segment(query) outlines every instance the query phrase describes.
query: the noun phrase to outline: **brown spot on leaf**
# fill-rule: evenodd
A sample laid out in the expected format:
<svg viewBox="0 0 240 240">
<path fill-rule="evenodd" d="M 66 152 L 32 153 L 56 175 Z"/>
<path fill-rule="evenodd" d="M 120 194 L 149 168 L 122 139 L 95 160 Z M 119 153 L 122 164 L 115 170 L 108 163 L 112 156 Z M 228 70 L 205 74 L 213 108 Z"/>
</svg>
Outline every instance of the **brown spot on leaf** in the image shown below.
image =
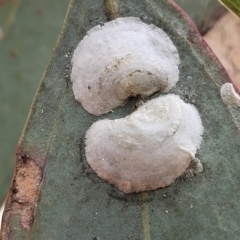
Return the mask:
<svg viewBox="0 0 240 240">
<path fill-rule="evenodd" d="M 18 148 L 16 155 L 16 162 L 15 173 L 11 188 L 8 195 L 6 203 L 5 210 L 3 217 L 2 228 L 2 239 L 5 240 L 9 239 L 10 230 L 9 225 L 11 218 L 15 215 L 20 215 L 21 220 L 20 224 L 24 229 L 29 230 L 33 224 L 36 209 L 39 196 L 40 189 L 42 181 L 43 170 L 30 156 L 21 152 Z"/>
<path fill-rule="evenodd" d="M 109 21 L 117 18 L 118 17 L 119 17 L 118 9 L 117 4 L 115 1 L 116 0 L 104 0 L 104 1 L 106 8 L 106 15 Z"/>
<path fill-rule="evenodd" d="M 17 49 L 15 48 L 11 48 L 9 51 L 9 53 L 10 57 L 16 59 L 18 57 L 19 53 Z"/>
<path fill-rule="evenodd" d="M 41 7 L 37 7 L 39 8 L 36 8 L 35 12 L 38 16 L 42 16 L 44 11 L 43 10 Z"/>
</svg>

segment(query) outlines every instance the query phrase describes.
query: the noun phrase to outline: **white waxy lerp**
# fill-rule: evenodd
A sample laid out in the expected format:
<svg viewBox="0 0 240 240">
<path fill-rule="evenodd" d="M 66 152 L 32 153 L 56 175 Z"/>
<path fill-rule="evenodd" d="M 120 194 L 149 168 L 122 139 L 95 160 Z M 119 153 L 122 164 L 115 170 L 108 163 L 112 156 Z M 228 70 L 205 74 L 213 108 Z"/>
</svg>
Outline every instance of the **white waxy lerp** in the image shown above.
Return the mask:
<svg viewBox="0 0 240 240">
<path fill-rule="evenodd" d="M 134 112 L 125 118 L 113 120 L 100 120 L 94 123 L 86 133 L 86 160 L 99 177 L 114 185 L 125 193 L 128 193 L 152 190 L 170 185 L 173 181 L 184 173 L 192 161 L 196 160 L 195 156 L 196 152 L 200 147 L 203 131 L 202 123 L 198 112 L 195 107 L 182 101 L 177 95 L 171 94 L 159 97 L 149 101 L 140 107 Z M 197 159 L 197 162 L 201 169 L 201 165 Z"/>
<path fill-rule="evenodd" d="M 140 19 L 131 17 L 121 18 L 106 23 L 102 26 L 97 26 L 91 29 L 79 44 L 73 54 L 71 79 L 73 83 L 73 90 L 75 97 L 89 113 L 96 115 L 102 115 L 125 103 L 128 97 L 140 95 L 144 97 L 149 96 L 158 91 L 166 92 L 176 85 L 179 78 L 179 73 L 178 66 L 180 62 L 178 52 L 171 40 L 165 32 L 156 26 L 143 23 Z"/>
<path fill-rule="evenodd" d="M 229 82 L 222 85 L 220 91 L 221 97 L 224 103 L 230 106 L 235 107 L 240 107 L 240 97 L 238 93 L 235 90 L 232 83 Z"/>
</svg>

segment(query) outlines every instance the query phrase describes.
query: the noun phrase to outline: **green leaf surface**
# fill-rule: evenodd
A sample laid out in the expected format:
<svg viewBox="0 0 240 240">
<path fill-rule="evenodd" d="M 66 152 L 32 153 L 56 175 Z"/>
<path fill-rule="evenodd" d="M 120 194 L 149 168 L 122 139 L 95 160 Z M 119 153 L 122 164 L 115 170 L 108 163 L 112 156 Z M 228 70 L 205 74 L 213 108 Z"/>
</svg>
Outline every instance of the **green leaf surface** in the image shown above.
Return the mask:
<svg viewBox="0 0 240 240">
<path fill-rule="evenodd" d="M 38 1 L 24 0 L 10 0 L 0 8 L 0 206 L 6 196 L 12 177 L 14 166 L 15 151 L 17 143 L 27 117 L 28 112 L 33 98 L 39 83 L 39 81 L 50 57 L 64 18 L 69 0 L 63 0 L 60 5 L 58 0 L 42 0 Z"/>
<path fill-rule="evenodd" d="M 61 1 L 61 5 L 57 0 L 49 1 L 42 0 L 37 2 L 25 0 L 9 0 L 0 7 L 0 49 L 1 77 L 0 94 L 2 103 L 0 107 L 1 112 L 0 119 L 1 124 L 0 129 L 1 142 L 0 149 L 0 205 L 5 197 L 13 174 L 14 156 L 15 148 L 25 120 L 34 94 L 45 66 L 46 66 L 52 49 L 61 25 L 63 17 L 67 7 L 68 0 Z M 192 18 L 201 33 L 205 32 L 222 12 L 217 1 L 175 0 Z M 24 79 L 21 84 L 19 78 Z M 27 69 L 32 69 L 30 74 Z M 11 83 L 11 87 L 9 89 L 9 83 Z M 33 61 L 31 59 L 38 59 Z"/>
<path fill-rule="evenodd" d="M 227 9 L 240 18 L 240 0 L 219 0 L 219 2 L 223 4 Z"/>
<path fill-rule="evenodd" d="M 233 109 L 223 104 L 219 91 L 222 84 L 229 80 L 224 70 L 205 43 L 188 20 L 172 2 L 153 0 L 118 0 L 114 1 L 76 0 L 71 2 L 64 28 L 43 78 L 30 112 L 29 118 L 18 145 L 15 178 L 7 201 L 4 215 L 2 232 L 3 240 L 8 239 L 92 239 L 116 240 L 129 239 L 200 239 L 238 239 L 240 232 L 239 226 L 240 218 L 239 192 L 240 176 L 239 160 L 240 152 L 240 114 L 238 109 Z M 180 95 L 183 100 L 194 104 L 200 113 L 204 127 L 203 141 L 197 156 L 204 164 L 204 172 L 193 178 L 178 180 L 167 188 L 139 194 L 124 194 L 112 186 L 98 178 L 85 161 L 84 142 L 85 133 L 92 123 L 101 118 L 117 118 L 125 116 L 134 110 L 135 99 L 129 100 L 127 104 L 106 115 L 99 117 L 88 114 L 74 98 L 69 77 L 71 70 L 70 62 L 73 51 L 89 29 L 96 25 L 101 24 L 117 16 L 125 17 L 130 16 L 140 17 L 145 23 L 152 23 L 161 28 L 167 33 L 177 48 L 181 59 L 180 69 L 180 80 L 172 92 Z"/>
</svg>

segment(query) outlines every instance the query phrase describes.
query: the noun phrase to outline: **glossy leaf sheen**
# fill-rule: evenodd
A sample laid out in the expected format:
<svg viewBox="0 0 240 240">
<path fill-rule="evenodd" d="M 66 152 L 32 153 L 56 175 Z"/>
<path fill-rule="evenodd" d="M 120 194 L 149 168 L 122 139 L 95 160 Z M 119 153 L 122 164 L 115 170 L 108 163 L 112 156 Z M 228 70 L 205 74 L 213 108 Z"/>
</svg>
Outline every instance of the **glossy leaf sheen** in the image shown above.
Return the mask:
<svg viewBox="0 0 240 240">
<path fill-rule="evenodd" d="M 240 153 L 240 138 L 239 131 L 240 115 L 238 109 L 232 109 L 223 104 L 219 94 L 220 86 L 229 79 L 221 66 L 192 26 L 176 7 L 167 1 L 149 0 L 117 0 L 114 4 L 117 10 L 112 15 L 107 11 L 104 1 L 84 0 L 73 1 L 66 20 L 66 26 L 51 59 L 31 110 L 29 119 L 20 141 L 19 149 L 22 154 L 26 154 L 39 166 L 44 170 L 42 183 L 33 224 L 28 231 L 23 229 L 19 226 L 20 219 L 18 215 L 12 216 L 9 223 L 11 231 L 10 239 L 120 239 L 222 239 L 238 239 L 240 232 L 239 226 L 240 218 L 239 193 L 240 175 L 239 159 Z M 179 51 L 181 63 L 179 68 L 180 72 L 180 79 L 177 85 L 171 92 L 179 95 L 186 102 L 194 103 L 200 114 L 203 122 L 204 132 L 202 144 L 197 156 L 204 165 L 204 172 L 193 178 L 178 180 L 169 187 L 151 192 L 138 194 L 124 194 L 100 179 L 96 175 L 86 163 L 84 151 L 84 137 L 87 130 L 94 121 L 107 117 L 111 119 L 122 117 L 133 111 L 135 100 L 131 100 L 123 107 L 118 108 L 112 113 L 99 117 L 88 114 L 74 98 L 71 81 L 64 76 L 70 73 L 69 65 L 73 50 L 89 29 L 98 24 L 102 24 L 108 20 L 109 16 L 131 16 L 140 17 L 145 23 L 152 23 L 161 28 L 167 33 Z M 11 208 L 11 197 L 6 204 Z"/>
</svg>

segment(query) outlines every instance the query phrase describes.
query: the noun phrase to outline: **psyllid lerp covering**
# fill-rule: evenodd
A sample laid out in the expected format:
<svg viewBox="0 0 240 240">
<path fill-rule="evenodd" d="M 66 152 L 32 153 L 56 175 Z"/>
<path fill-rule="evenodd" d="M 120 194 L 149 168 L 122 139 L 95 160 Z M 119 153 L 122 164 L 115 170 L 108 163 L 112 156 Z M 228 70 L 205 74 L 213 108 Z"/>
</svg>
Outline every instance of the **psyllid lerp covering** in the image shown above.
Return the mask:
<svg viewBox="0 0 240 240">
<path fill-rule="evenodd" d="M 195 166 L 195 172 L 202 172 L 202 165 L 195 155 L 201 144 L 203 128 L 200 116 L 195 106 L 184 102 L 178 95 L 168 94 L 148 101 L 131 114 L 124 118 L 112 120 L 107 119 L 96 121 L 86 133 L 85 149 L 87 162 L 99 177 L 114 185 L 123 192 L 129 193 L 153 190 L 168 186 L 191 166 Z M 156 92 L 166 93 L 176 85 L 179 79 L 179 73 L 178 66 L 180 62 L 178 52 L 172 41 L 164 31 L 153 25 L 144 24 L 139 18 L 128 17 L 117 19 L 91 29 L 79 44 L 73 54 L 71 79 L 73 83 L 73 90 L 75 97 L 89 113 L 98 116 L 109 112 L 125 103 L 129 97 L 141 95 L 144 99 Z"/>
<path fill-rule="evenodd" d="M 126 18 L 120 18 L 106 23 L 102 26 L 97 26 L 91 29 L 79 44 L 73 54 L 71 79 L 73 83 L 73 90 L 75 97 L 90 114 L 99 115 L 109 112 L 115 108 L 124 104 L 128 97 L 140 95 L 143 97 L 149 96 L 158 91 L 167 92 L 175 85 L 179 79 L 179 73 L 178 66 L 180 62 L 178 52 L 168 35 L 161 29 L 153 25 L 149 25 L 144 23 L 137 18 L 130 17 Z"/>
<path fill-rule="evenodd" d="M 177 95 L 169 94 L 151 100 L 144 104 L 131 114 L 124 118 L 112 120 L 105 119 L 95 122 L 86 133 L 86 157 L 89 164 L 99 177 L 114 185 L 122 191 L 127 193 L 153 190 L 170 185 L 173 181 L 184 173 L 188 167 L 191 161 L 195 161 L 195 156 L 197 149 L 199 149 L 202 138 L 203 128 L 199 113 L 193 105 L 183 102 Z M 200 164 L 199 169 L 202 169 Z"/>
</svg>

